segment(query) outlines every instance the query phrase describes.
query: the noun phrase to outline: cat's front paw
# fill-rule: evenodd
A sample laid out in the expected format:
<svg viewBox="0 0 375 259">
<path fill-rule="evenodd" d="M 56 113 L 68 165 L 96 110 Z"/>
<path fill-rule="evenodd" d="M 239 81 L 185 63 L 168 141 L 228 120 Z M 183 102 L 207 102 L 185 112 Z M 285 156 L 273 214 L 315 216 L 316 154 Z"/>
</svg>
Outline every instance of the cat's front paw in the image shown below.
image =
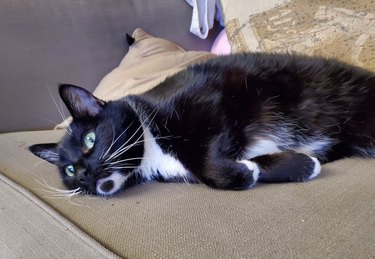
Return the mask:
<svg viewBox="0 0 375 259">
<path fill-rule="evenodd" d="M 240 160 L 237 162 L 244 164 L 252 173 L 253 178 L 253 182 L 250 184 L 249 188 L 254 187 L 258 179 L 260 171 L 258 165 L 254 162 L 253 162 L 246 160 Z"/>
<path fill-rule="evenodd" d="M 254 186 L 258 180 L 260 172 L 259 168 L 257 164 L 251 161 L 245 160 L 238 160 L 225 159 L 221 160 L 213 160 L 208 164 L 204 173 L 200 176 L 200 180 L 207 185 L 217 189 L 236 190 L 246 190 Z"/>
<path fill-rule="evenodd" d="M 313 160 L 314 164 L 311 175 L 308 178 L 308 180 L 310 180 L 316 177 L 320 174 L 321 170 L 321 165 L 317 158 L 313 157 L 309 157 Z"/>
<path fill-rule="evenodd" d="M 286 161 L 286 163 L 289 168 L 284 168 L 288 171 L 287 173 L 289 176 L 290 181 L 298 182 L 302 182 L 310 180 L 316 177 L 320 174 L 321 170 L 321 165 L 317 158 L 301 153 L 295 153 L 293 157 L 290 161 Z"/>
<path fill-rule="evenodd" d="M 278 153 L 269 154 L 256 157 L 251 160 L 256 163 L 260 169 L 259 181 L 262 182 L 272 183 L 281 182 L 301 182 L 310 180 L 318 176 L 321 171 L 321 167 L 320 163 L 317 158 L 308 155 L 303 153 L 297 153 L 293 151 L 286 151 Z"/>
</svg>

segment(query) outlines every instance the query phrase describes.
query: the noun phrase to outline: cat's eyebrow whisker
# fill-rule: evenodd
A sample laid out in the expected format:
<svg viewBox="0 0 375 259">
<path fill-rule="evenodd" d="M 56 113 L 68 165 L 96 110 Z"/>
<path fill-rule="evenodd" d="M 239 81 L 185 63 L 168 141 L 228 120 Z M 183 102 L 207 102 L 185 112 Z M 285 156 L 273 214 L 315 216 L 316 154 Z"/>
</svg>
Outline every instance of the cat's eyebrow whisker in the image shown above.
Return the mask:
<svg viewBox="0 0 375 259">
<path fill-rule="evenodd" d="M 67 119 L 65 115 L 64 110 L 63 108 L 61 99 L 59 99 L 60 107 L 62 113 L 63 121 L 64 125 L 66 126 L 65 130 L 67 133 L 67 134 L 71 136 L 73 131 L 70 125 L 67 121 Z"/>
<path fill-rule="evenodd" d="M 61 129 L 64 130 L 67 134 L 71 136 L 72 132 L 72 131 L 69 124 L 64 120 L 65 121 L 63 121 L 66 127 L 66 128 Z M 58 122 L 47 118 L 43 117 L 43 119 L 49 122 L 50 122 L 55 125 L 59 124 L 61 121 Z"/>
<path fill-rule="evenodd" d="M 66 127 L 66 130 L 67 134 L 71 136 L 72 132 L 71 126 L 66 122 L 66 117 L 64 113 L 63 108 L 61 106 L 61 100 L 60 103 L 60 108 L 52 94 L 51 90 L 47 85 L 47 87 L 49 94 L 51 97 L 64 123 Z"/>
</svg>

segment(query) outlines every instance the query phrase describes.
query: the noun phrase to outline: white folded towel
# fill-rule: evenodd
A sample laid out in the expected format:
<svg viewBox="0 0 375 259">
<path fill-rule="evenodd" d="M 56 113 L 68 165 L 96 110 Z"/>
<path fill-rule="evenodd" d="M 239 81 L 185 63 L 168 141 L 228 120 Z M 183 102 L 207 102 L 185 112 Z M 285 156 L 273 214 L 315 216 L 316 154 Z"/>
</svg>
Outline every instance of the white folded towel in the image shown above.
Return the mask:
<svg viewBox="0 0 375 259">
<path fill-rule="evenodd" d="M 224 25 L 224 21 L 223 17 L 221 1 L 219 0 L 185 0 L 193 7 L 192 20 L 190 28 L 190 32 L 198 36 L 203 39 L 207 37 L 209 30 L 213 27 L 214 23 L 214 19 L 218 20 L 222 27 Z"/>
</svg>

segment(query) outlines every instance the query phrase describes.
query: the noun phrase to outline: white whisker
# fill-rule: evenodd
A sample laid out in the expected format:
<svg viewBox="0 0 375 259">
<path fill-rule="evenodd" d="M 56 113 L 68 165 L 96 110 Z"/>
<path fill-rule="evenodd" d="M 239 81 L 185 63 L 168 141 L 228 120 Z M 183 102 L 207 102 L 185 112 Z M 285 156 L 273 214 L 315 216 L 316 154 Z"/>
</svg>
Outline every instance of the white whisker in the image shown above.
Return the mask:
<svg viewBox="0 0 375 259">
<path fill-rule="evenodd" d="M 173 136 L 167 136 L 163 137 L 151 138 L 142 140 L 138 140 L 144 135 L 142 133 L 142 136 L 138 138 L 135 142 L 129 145 L 122 148 L 121 150 L 119 149 L 115 152 L 119 152 L 111 158 L 110 161 L 121 155 L 130 149 L 134 146 L 139 144 L 142 143 L 153 140 L 169 138 Z"/>
<path fill-rule="evenodd" d="M 114 170 L 129 169 L 135 169 L 139 167 L 137 166 L 113 166 L 115 167 L 110 167 L 103 169 L 103 171 Z"/>
<path fill-rule="evenodd" d="M 115 151 L 104 161 L 107 162 L 109 160 L 111 160 L 116 157 L 117 157 L 117 155 L 125 146 L 126 148 L 127 143 L 135 136 L 142 127 L 142 125 L 141 125 L 130 138 Z M 139 140 L 143 135 L 142 133 L 141 136 L 137 139 Z"/>
<path fill-rule="evenodd" d="M 110 150 L 114 143 L 115 134 L 115 130 L 112 122 L 111 121 L 112 133 L 112 138 L 111 143 L 107 149 L 107 150 L 102 152 L 99 158 L 100 162 L 102 160 L 105 155 L 106 157 L 106 155 Z M 125 130 L 119 135 L 121 136 L 124 131 L 125 133 Z"/>
<path fill-rule="evenodd" d="M 35 179 L 33 180 L 37 182 L 37 183 L 44 187 L 46 189 L 41 189 L 33 188 L 33 189 L 42 191 L 48 194 L 47 198 L 54 199 L 60 199 L 65 200 L 71 204 L 77 206 L 88 206 L 86 205 L 78 204 L 71 201 L 71 199 L 79 195 L 84 194 L 86 193 L 79 188 L 79 187 L 75 189 L 71 190 L 65 190 L 59 189 L 50 185 L 46 182 L 45 181 L 41 182 Z"/>
<path fill-rule="evenodd" d="M 56 98 L 54 98 L 50 88 L 47 85 L 47 87 L 49 94 L 51 97 L 61 117 L 66 127 L 66 131 L 68 135 L 70 135 L 72 134 L 72 130 L 70 126 L 66 121 L 66 117 L 64 113 L 63 109 L 60 105 L 60 108 L 55 99 Z M 60 104 L 61 106 L 61 102 L 60 100 Z"/>
<path fill-rule="evenodd" d="M 109 162 L 102 164 L 105 165 L 113 165 L 125 162 L 136 160 L 150 159 L 151 158 L 138 157 L 134 157 L 136 158 L 131 158 L 120 160 L 113 162 Z"/>
<path fill-rule="evenodd" d="M 142 130 L 146 121 L 152 116 L 153 116 L 146 127 L 149 127 L 150 123 L 151 124 L 157 113 L 157 110 L 155 110 L 149 114 L 145 120 L 141 122 L 141 124 L 131 137 L 115 151 L 103 162 L 106 162 L 115 158 L 119 152 L 124 153 L 125 151 L 122 152 L 121 150 L 125 147 L 126 149 L 126 146 L 140 130 Z M 143 137 L 144 133 L 142 131 L 142 133 L 138 139 L 134 142 L 140 141 L 138 140 Z"/>
<path fill-rule="evenodd" d="M 112 141 L 110 145 L 106 151 L 100 158 L 100 160 L 107 155 L 110 150 L 112 147 L 125 132 L 130 128 L 133 123 L 133 122 L 125 129 L 124 129 L 122 133 L 115 139 L 114 140 L 115 134 L 115 132 L 112 124 L 113 132 Z"/>
<path fill-rule="evenodd" d="M 77 188 L 72 190 L 67 190 L 59 189 L 50 185 L 46 182 L 45 181 L 41 182 L 35 179 L 36 182 L 46 188 L 50 190 L 50 191 L 54 191 L 56 193 L 65 194 L 69 194 L 74 193 L 80 190 L 80 187 Z"/>
</svg>

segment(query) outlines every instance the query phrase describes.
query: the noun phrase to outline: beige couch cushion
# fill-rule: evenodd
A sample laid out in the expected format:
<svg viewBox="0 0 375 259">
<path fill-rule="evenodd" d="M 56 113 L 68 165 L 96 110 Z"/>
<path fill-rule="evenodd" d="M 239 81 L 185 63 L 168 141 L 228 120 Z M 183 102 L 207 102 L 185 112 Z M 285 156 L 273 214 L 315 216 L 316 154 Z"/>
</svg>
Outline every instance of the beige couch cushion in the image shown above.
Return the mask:
<svg viewBox="0 0 375 259">
<path fill-rule="evenodd" d="M 256 0 L 252 1 L 244 0 L 233 1 L 229 0 L 221 0 L 225 16 L 226 29 L 233 52 L 250 51 L 284 52 L 286 51 L 337 58 L 343 61 L 357 65 L 375 71 L 375 1 L 370 0 L 360 1 L 345 1 L 323 0 L 306 1 L 302 0 Z"/>
<path fill-rule="evenodd" d="M 53 210 L 50 207 L 23 188 L 2 175 L 0 175 L 0 258 L 49 258 L 59 256 L 59 258 L 112 258 L 116 256 L 110 252 Z"/>
<path fill-rule="evenodd" d="M 56 168 L 32 155 L 27 149 L 28 144 L 56 141 L 62 136 L 63 131 L 42 131 L 40 132 L 23 132 L 0 135 L 0 172 L 27 189 L 57 211 L 82 230 L 116 254 L 129 258 L 331 258 L 373 258 L 375 254 L 375 185 L 375 160 L 355 159 L 347 159 L 324 165 L 321 177 L 306 183 L 298 183 L 263 185 L 248 191 L 224 191 L 214 190 L 202 185 L 149 183 L 131 188 L 112 198 L 85 196 L 57 199 L 47 187 L 62 188 Z M 45 238 L 51 238 L 47 233 Z"/>
</svg>

